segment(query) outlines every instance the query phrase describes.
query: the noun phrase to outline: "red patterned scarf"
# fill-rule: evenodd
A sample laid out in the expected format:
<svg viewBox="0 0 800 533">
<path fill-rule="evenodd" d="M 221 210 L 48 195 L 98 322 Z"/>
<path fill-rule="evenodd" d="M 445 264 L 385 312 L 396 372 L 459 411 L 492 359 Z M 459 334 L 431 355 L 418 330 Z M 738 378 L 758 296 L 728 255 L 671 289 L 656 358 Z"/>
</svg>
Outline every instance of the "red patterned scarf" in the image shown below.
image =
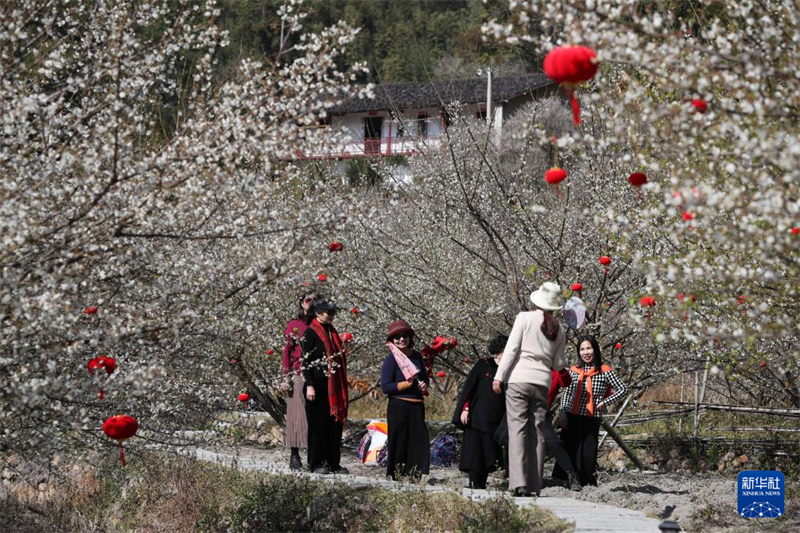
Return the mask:
<svg viewBox="0 0 800 533">
<path fill-rule="evenodd" d="M 346 361 L 347 355 L 347 349 L 343 344 L 334 327 L 330 325 L 330 337 L 327 330 L 315 317 L 309 326 L 322 341 L 325 347 L 327 358 L 328 386 L 328 395 L 330 407 L 330 413 L 338 423 L 343 423 L 347 420 L 348 404 L 348 395 Z"/>
<path fill-rule="evenodd" d="M 600 372 L 594 366 L 587 372 L 577 365 L 573 365 L 570 370 L 578 374 L 578 382 L 571 410 L 571 414 L 576 415 L 580 415 L 580 408 L 584 386 L 588 397 L 586 408 L 587 416 L 594 417 L 594 403 L 591 377 L 602 372 L 607 372 L 613 369 L 607 365 L 602 365 Z M 608 396 L 610 391 L 605 391 L 605 396 Z"/>
</svg>

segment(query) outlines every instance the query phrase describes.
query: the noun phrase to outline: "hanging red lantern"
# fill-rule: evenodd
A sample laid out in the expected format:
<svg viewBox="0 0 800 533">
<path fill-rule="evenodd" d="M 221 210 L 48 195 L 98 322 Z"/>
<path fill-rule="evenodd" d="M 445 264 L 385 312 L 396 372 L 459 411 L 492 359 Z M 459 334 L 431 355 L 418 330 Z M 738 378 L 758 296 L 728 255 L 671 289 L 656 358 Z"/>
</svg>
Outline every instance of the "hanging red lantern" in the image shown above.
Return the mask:
<svg viewBox="0 0 800 533">
<path fill-rule="evenodd" d="M 331 253 L 336 252 L 341 252 L 343 249 L 343 244 L 340 242 L 336 241 L 329 243 L 329 250 Z"/>
<path fill-rule="evenodd" d="M 238 401 L 243 402 L 241 403 L 246 403 L 248 402 L 250 398 L 249 394 L 245 393 L 242 393 L 238 395 Z"/>
<path fill-rule="evenodd" d="M 124 441 L 134 436 L 138 429 L 138 423 L 136 419 L 127 415 L 117 415 L 108 418 L 104 423 L 102 427 L 103 432 L 111 439 L 118 441 L 120 452 L 120 458 L 123 466 L 126 466 L 123 445 Z"/>
<path fill-rule="evenodd" d="M 790 233 L 793 235 L 795 235 L 800 234 L 800 227 L 793 227 L 790 229 Z"/>
<path fill-rule="evenodd" d="M 761 367 L 762 369 L 767 367 L 767 363 L 766 361 L 762 361 L 759 365 L 760 369 Z"/>
<path fill-rule="evenodd" d="M 96 313 L 98 311 L 98 307 L 96 306 L 88 306 L 84 308 L 84 313 L 88 315 L 92 315 Z"/>
<path fill-rule="evenodd" d="M 646 174 L 639 172 L 634 172 L 629 175 L 628 180 L 629 184 L 633 186 L 638 188 L 642 186 L 648 182 Z"/>
<path fill-rule="evenodd" d="M 567 178 L 567 172 L 562 168 L 558 167 L 554 167 L 545 172 L 545 179 L 550 185 L 555 185 Z"/>
<path fill-rule="evenodd" d="M 353 338 L 353 337 L 352 333 L 348 332 L 346 332 L 341 335 L 341 340 L 344 342 L 351 342 Z"/>
<path fill-rule="evenodd" d="M 682 214 L 682 216 L 683 220 L 688 221 L 690 221 L 694 219 L 694 215 L 691 213 L 687 211 Z"/>
<path fill-rule="evenodd" d="M 702 99 L 695 99 L 692 101 L 692 105 L 697 113 L 704 114 L 706 113 L 708 106 L 706 100 Z"/>
<path fill-rule="evenodd" d="M 641 307 L 646 308 L 655 307 L 656 303 L 655 299 L 649 296 L 646 296 L 641 298 L 639 303 Z M 649 321 L 651 316 L 648 308 L 647 315 Z"/>
<path fill-rule="evenodd" d="M 95 375 L 99 374 L 104 369 L 106 373 L 109 376 L 116 370 L 117 366 L 116 360 L 114 358 L 103 356 L 99 356 L 89 361 L 87 367 L 90 374 Z M 98 396 L 100 400 L 104 399 L 104 391 L 101 386 Z"/>
<path fill-rule="evenodd" d="M 358 316 L 360 312 L 359 308 L 354 306 L 351 310 L 351 313 L 357 317 Z"/>
<path fill-rule="evenodd" d="M 621 350 L 623 347 L 623 345 L 619 342 L 615 344 L 615 349 L 617 350 Z"/>
<path fill-rule="evenodd" d="M 551 50 L 544 58 L 543 69 L 547 76 L 564 87 L 570 97 L 573 114 L 573 120 L 576 125 L 580 125 L 580 108 L 574 92 L 577 87 L 595 76 L 599 67 L 599 63 L 593 49 L 583 46 L 563 46 Z"/>
<path fill-rule="evenodd" d="M 581 283 L 573 283 L 571 286 L 571 290 L 575 292 L 581 292 L 583 287 Z"/>
<path fill-rule="evenodd" d="M 274 350 L 270 349 L 269 348 L 266 352 L 266 354 L 270 356 L 274 354 Z"/>
<path fill-rule="evenodd" d="M 324 274 L 319 274 L 317 277 L 318 281 L 323 283 L 327 281 L 327 276 Z"/>
<path fill-rule="evenodd" d="M 446 375 L 447 374 L 443 371 L 440 371 L 435 375 L 439 378 L 444 378 Z"/>
<path fill-rule="evenodd" d="M 608 275 L 609 270 L 608 267 L 611 263 L 611 258 L 608 256 L 601 256 L 599 259 L 599 263 L 603 266 L 605 267 L 604 270 L 605 275 Z"/>
</svg>

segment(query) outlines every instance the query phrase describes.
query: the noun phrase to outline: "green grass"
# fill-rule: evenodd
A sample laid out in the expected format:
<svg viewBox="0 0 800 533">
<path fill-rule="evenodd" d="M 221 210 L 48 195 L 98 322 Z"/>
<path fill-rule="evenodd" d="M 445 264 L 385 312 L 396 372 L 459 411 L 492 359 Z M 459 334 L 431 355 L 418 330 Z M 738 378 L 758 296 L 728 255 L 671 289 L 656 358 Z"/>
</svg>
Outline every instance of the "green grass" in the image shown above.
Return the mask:
<svg viewBox="0 0 800 533">
<path fill-rule="evenodd" d="M 571 531 L 572 526 L 533 506 L 519 508 L 508 495 L 477 503 L 453 493 L 427 493 L 422 486 L 400 491 L 392 491 L 385 488 L 323 483 L 300 477 L 238 471 L 163 453 L 145 452 L 130 461 L 126 469 L 110 458 L 98 464 L 66 468 L 60 485 L 47 500 L 15 501 L 21 509 L 32 508 L 51 531 L 162 532 L 251 533 L 277 531 L 341 531 L 358 533 L 369 531 L 493 531 L 561 533 Z"/>
</svg>

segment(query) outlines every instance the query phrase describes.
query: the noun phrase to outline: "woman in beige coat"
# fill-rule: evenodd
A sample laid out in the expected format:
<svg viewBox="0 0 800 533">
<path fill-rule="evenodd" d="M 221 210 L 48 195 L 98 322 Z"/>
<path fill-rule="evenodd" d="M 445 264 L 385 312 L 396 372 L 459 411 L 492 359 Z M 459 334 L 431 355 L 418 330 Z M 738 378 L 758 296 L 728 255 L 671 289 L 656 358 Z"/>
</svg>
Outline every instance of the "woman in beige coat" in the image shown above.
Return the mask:
<svg viewBox="0 0 800 533">
<path fill-rule="evenodd" d="M 551 368 L 558 371 L 566 367 L 565 348 L 566 338 L 564 328 L 560 327 L 552 312 L 563 307 L 561 288 L 556 283 L 546 282 L 529 296 L 535 307 L 534 311 L 520 313 L 516 318 L 493 382 L 493 388 L 496 393 L 502 393 L 502 386 L 506 384 L 506 407 L 509 436 L 509 487 L 517 496 L 528 496 L 532 493 L 539 494 L 542 485 L 545 445 L 542 430 L 548 408 L 548 394 L 551 378 Z"/>
</svg>

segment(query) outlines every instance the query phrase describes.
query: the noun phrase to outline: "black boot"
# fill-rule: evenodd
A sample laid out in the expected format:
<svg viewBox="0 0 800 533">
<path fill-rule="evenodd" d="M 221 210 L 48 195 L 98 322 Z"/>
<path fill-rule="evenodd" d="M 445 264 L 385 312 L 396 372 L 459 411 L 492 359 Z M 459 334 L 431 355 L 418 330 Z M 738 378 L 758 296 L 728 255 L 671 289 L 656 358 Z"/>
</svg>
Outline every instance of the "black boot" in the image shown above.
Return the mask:
<svg viewBox="0 0 800 533">
<path fill-rule="evenodd" d="M 567 485 L 569 489 L 576 492 L 580 492 L 582 490 L 582 486 L 575 473 L 569 473 L 568 478 Z"/>
<path fill-rule="evenodd" d="M 294 451 L 297 449 L 293 447 L 292 452 L 290 457 L 290 461 L 289 465 L 291 470 L 298 470 L 302 469 L 302 462 L 298 451 Z"/>
</svg>

